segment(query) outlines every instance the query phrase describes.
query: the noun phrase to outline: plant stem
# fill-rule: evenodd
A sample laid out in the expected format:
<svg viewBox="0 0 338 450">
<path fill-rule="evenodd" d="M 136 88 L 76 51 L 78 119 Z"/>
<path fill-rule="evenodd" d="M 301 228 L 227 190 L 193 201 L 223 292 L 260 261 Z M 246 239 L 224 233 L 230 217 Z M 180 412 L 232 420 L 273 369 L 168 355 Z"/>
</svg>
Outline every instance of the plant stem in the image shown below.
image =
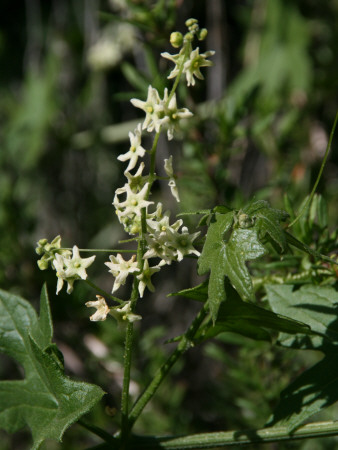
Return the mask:
<svg viewBox="0 0 338 450">
<path fill-rule="evenodd" d="M 133 323 L 128 322 L 126 333 L 125 343 L 124 362 L 124 372 L 122 393 L 121 400 L 121 413 L 122 417 L 121 424 L 121 438 L 122 442 L 126 443 L 128 439 L 129 435 L 128 415 L 129 413 L 129 392 L 130 378 L 131 360 L 133 340 Z"/>
<path fill-rule="evenodd" d="M 94 283 L 87 278 L 86 280 L 85 280 L 88 285 L 98 292 L 104 296 L 109 298 L 114 301 L 121 304 L 125 302 L 124 301 L 108 293 L 99 287 Z"/>
<path fill-rule="evenodd" d="M 324 157 L 318 174 L 317 178 L 310 195 L 304 205 L 300 212 L 299 212 L 297 216 L 288 226 L 288 228 L 292 227 L 295 223 L 297 223 L 310 204 L 313 198 L 320 180 L 330 151 L 333 138 L 338 119 L 338 110 L 335 117 L 334 123 L 331 130 L 330 136 Z"/>
<path fill-rule="evenodd" d="M 245 445 L 260 444 L 304 439 L 333 436 L 338 434 L 338 423 L 335 421 L 319 422 L 307 424 L 290 433 L 286 426 L 266 428 L 257 430 L 249 430 L 222 432 L 203 433 L 179 437 L 172 436 L 160 437 L 146 437 L 135 437 L 132 443 L 134 449 L 153 449 L 151 448 L 174 450 L 217 449 L 223 448 L 227 446 L 234 446 L 241 447 Z"/>
<path fill-rule="evenodd" d="M 193 345 L 192 340 L 207 314 L 208 308 L 207 302 L 200 311 L 183 337 L 177 347 L 168 358 L 166 362 L 159 368 L 151 382 L 135 403 L 130 413 L 129 421 L 130 430 L 146 405 L 151 399 L 166 376 L 172 367 L 182 354 L 186 352 Z"/>
</svg>

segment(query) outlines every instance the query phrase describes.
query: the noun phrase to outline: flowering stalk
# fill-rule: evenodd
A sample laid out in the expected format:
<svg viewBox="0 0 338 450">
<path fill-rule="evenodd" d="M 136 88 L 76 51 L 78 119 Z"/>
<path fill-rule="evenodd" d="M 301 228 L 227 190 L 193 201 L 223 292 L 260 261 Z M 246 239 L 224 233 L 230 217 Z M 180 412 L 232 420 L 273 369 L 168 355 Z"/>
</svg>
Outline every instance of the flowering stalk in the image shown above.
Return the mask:
<svg viewBox="0 0 338 450">
<path fill-rule="evenodd" d="M 46 239 L 40 240 L 37 253 L 42 256 L 38 264 L 43 271 L 50 265 L 57 273 L 57 295 L 66 280 L 68 284 L 66 292 L 71 293 L 75 281 L 84 280 L 99 293 L 97 300 L 85 302 L 87 307 L 97 309 L 90 317 L 90 321 L 104 321 L 109 316 L 113 316 L 125 331 L 124 371 L 121 401 L 122 418 L 120 439 L 126 449 L 131 427 L 174 363 L 191 346 L 191 341 L 206 315 L 207 306 L 205 305 L 167 362 L 159 371 L 152 382 L 139 399 L 130 414 L 129 409 L 129 390 L 134 328 L 133 322 L 142 318 L 135 313 L 138 298 L 142 298 L 146 289 L 154 291 L 152 276 L 164 266 L 169 265 L 174 261 L 180 262 L 186 255 L 193 254 L 199 256 L 199 251 L 194 248 L 194 241 L 200 232 L 191 234 L 180 219 L 171 224 L 169 220 L 170 212 L 162 212 L 162 204 L 158 203 L 153 212 L 148 211 L 155 203 L 149 199 L 153 184 L 158 178 L 156 174 L 156 157 L 160 134 L 165 130 L 168 140 L 173 139 L 182 119 L 190 118 L 193 114 L 186 108 L 177 107 L 176 90 L 182 75 L 185 74 L 188 87 L 195 84 L 195 78 L 204 79 L 199 68 L 208 66 L 212 63 L 206 59 L 215 52 L 199 53 L 199 48 L 193 49 L 192 44 L 195 37 L 202 41 L 206 36 L 206 30 L 200 30 L 196 19 L 189 19 L 186 23 L 188 31 L 184 36 L 178 32 L 172 33 L 170 41 L 174 48 L 181 48 L 177 55 L 162 53 L 163 57 L 175 63 L 175 66 L 167 78 L 171 79 L 176 78 L 170 91 L 165 87 L 162 99 L 156 89 L 149 85 L 146 101 L 131 98 L 131 104 L 145 112 L 144 123 L 139 123 L 133 132 L 129 132 L 130 146 L 128 151 L 118 156 L 118 160 L 128 164 L 123 174 L 128 178 L 124 186 L 116 189 L 113 204 L 118 219 L 128 234 L 133 237 L 127 241 L 137 241 L 137 251 L 128 259 L 124 259 L 120 251 L 109 256 L 109 260 L 105 264 L 115 279 L 110 295 L 88 280 L 86 270 L 93 262 L 96 256 L 81 258 L 77 246 L 71 250 L 61 248 L 61 237 L 57 237 L 49 244 Z M 179 196 L 175 180 L 171 155 L 164 163 L 164 169 L 168 177 L 168 185 L 174 198 L 179 202 Z M 133 278 L 132 291 L 128 301 L 124 301 L 112 295 L 125 283 L 130 274 Z M 151 149 L 147 151 L 142 145 L 142 132 L 155 133 Z M 139 158 L 143 158 L 148 153 L 150 160 L 149 175 L 143 175 L 145 162 L 138 164 Z M 117 303 L 119 306 L 108 306 L 105 297 Z M 159 261 L 155 266 L 149 262 L 155 258 Z"/>
</svg>

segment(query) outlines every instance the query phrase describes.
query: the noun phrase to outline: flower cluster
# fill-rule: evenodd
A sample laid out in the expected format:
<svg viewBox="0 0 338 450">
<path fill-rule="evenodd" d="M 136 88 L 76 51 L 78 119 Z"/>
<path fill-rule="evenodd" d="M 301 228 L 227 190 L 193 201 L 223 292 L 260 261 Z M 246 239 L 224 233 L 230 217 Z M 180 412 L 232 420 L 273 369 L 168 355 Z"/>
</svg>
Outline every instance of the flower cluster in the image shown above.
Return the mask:
<svg viewBox="0 0 338 450">
<path fill-rule="evenodd" d="M 175 64 L 174 68 L 169 75 L 168 79 L 176 78 L 182 74 L 186 75 L 187 86 L 195 86 L 195 77 L 203 81 L 204 78 L 200 70 L 201 67 L 207 67 L 212 65 L 212 62 L 207 59 L 215 53 L 214 51 L 210 51 L 200 54 L 199 51 L 199 47 L 193 50 L 192 47 L 192 42 L 195 36 L 201 41 L 205 39 L 207 33 L 207 29 L 199 29 L 198 23 L 196 19 L 190 19 L 186 21 L 189 32 L 184 36 L 180 33 L 176 32 L 172 33 L 171 40 L 172 45 L 176 48 L 182 47 L 178 54 L 172 55 L 167 52 L 162 53 L 161 55 Z"/>
<path fill-rule="evenodd" d="M 65 281 L 67 283 L 67 293 L 72 293 L 74 281 L 82 279 L 83 280 L 87 279 L 86 269 L 95 261 L 95 255 L 88 258 L 81 258 L 80 256 L 78 247 L 74 245 L 72 251 L 61 248 L 61 237 L 57 236 L 51 243 L 48 243 L 47 239 L 43 239 L 39 240 L 36 250 L 37 253 L 42 256 L 38 263 L 39 268 L 43 270 L 47 268 L 49 263 L 54 270 L 56 270 L 57 282 L 57 295 L 62 288 Z"/>
<path fill-rule="evenodd" d="M 175 48 L 182 47 L 177 55 L 162 53 L 163 57 L 174 62 L 175 67 L 168 76 L 169 80 L 178 77 L 170 93 L 166 87 L 162 97 L 154 87 L 149 86 L 146 100 L 132 99 L 131 103 L 146 113 L 143 122 L 138 124 L 134 131 L 129 133 L 130 146 L 128 151 L 118 156 L 118 160 L 127 164 L 124 174 L 127 180 L 123 187 L 116 190 L 113 202 L 117 217 L 127 233 L 138 236 L 139 244 L 137 260 L 135 255 L 125 260 L 121 254 L 111 255 L 105 264 L 115 279 L 112 289 L 112 294 L 126 283 L 128 275 L 133 275 L 139 297 L 143 297 L 145 289 L 155 290 L 151 279 L 164 265 L 169 265 L 174 261 L 180 261 L 187 255 L 199 256 L 200 252 L 193 247 L 199 232 L 190 234 L 181 219 L 170 223 L 170 212 L 163 212 L 161 203 L 155 204 L 149 198 L 153 182 L 158 178 L 155 172 L 155 159 L 159 133 L 165 131 L 169 140 L 173 139 L 178 130 L 183 119 L 191 118 L 192 114 L 188 109 L 178 107 L 175 92 L 180 75 L 185 74 L 188 87 L 195 84 L 195 78 L 203 79 L 200 68 L 213 64 L 206 58 L 213 55 L 212 51 L 200 54 L 198 47 L 193 50 L 192 43 L 195 37 L 202 41 L 206 36 L 206 29 L 200 30 L 196 19 L 189 19 L 186 23 L 188 31 L 184 36 L 178 32 L 172 33 L 170 41 Z M 62 289 L 64 282 L 68 282 L 67 293 L 72 292 L 74 281 L 87 278 L 86 270 L 96 257 L 81 258 L 77 247 L 73 246 L 73 251 L 61 248 L 61 239 L 58 235 L 50 244 L 45 240 L 40 240 L 36 252 L 43 256 L 38 263 L 41 269 L 46 269 L 50 263 L 58 278 L 57 293 Z M 133 313 L 135 299 L 131 302 L 123 302 L 115 298 L 118 302 L 122 302 L 123 306 L 109 307 L 103 297 L 97 295 L 97 300 L 87 302 L 85 306 L 96 308 L 96 312 L 89 319 L 93 321 L 105 320 L 109 313 L 120 323 L 132 322 L 141 318 Z M 173 168 L 172 156 L 164 160 L 164 169 L 172 195 L 179 202 L 180 200 Z M 142 132 L 147 133 L 157 133 L 151 150 L 147 151 L 142 144 Z M 143 175 L 145 163 L 139 160 L 150 154 L 150 170 L 148 175 Z M 151 262 L 155 259 L 156 263 Z"/>
<path fill-rule="evenodd" d="M 175 92 L 169 97 L 167 88 L 165 87 L 163 99 L 161 99 L 157 90 L 151 86 L 149 86 L 147 100 L 143 101 L 136 99 L 132 99 L 131 102 L 134 106 L 143 110 L 147 114 L 141 128 L 150 132 L 155 131 L 160 132 L 162 125 L 166 128 L 169 141 L 174 138 L 174 133 L 178 128 L 180 120 L 191 117 L 193 114 L 186 108 L 177 108 L 177 102 Z"/>
</svg>

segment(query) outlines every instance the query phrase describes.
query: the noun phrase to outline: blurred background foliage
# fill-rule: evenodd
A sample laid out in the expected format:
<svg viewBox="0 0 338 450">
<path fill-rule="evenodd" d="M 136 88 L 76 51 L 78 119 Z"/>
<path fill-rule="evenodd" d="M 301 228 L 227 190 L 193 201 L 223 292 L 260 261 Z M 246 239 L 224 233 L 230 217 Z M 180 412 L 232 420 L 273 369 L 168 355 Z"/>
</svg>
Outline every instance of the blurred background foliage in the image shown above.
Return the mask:
<svg viewBox="0 0 338 450">
<path fill-rule="evenodd" d="M 72 296 L 54 295 L 56 282 L 54 274 L 38 271 L 34 250 L 36 241 L 43 237 L 51 239 L 60 233 L 66 246 L 117 248 L 119 239 L 125 238 L 111 205 L 115 189 L 124 184 L 123 167 L 116 158 L 129 146 L 128 134 L 142 117 L 129 103 L 131 96 L 144 99 L 149 83 L 163 92 L 171 64 L 159 57 L 162 51 L 173 52 L 168 43 L 170 31 L 185 31 L 184 21 L 194 16 L 210 31 L 200 50 L 215 49 L 214 67 L 204 72 L 206 81 L 197 83 L 194 89 L 179 86 L 180 104 L 188 106 L 196 114 L 175 142 L 160 141 L 157 173 L 163 174 L 162 159 L 173 152 L 182 202 L 177 207 L 165 184 L 158 183 L 152 199 L 163 202 L 166 210 L 189 211 L 224 204 L 238 208 L 251 197 L 268 199 L 274 207 L 282 207 L 285 192 L 297 210 L 314 182 L 322 160 L 337 107 L 338 0 L 319 2 L 315 0 L 109 0 L 28 0 L 19 3 L 1 0 L 0 12 L 0 287 L 23 295 L 37 305 L 42 282 L 48 282 L 55 325 L 55 340 L 65 355 L 66 373 L 99 384 L 109 393 L 103 403 L 86 420 L 115 431 L 110 415 L 119 404 L 122 375 L 122 337 L 112 323 L 91 324 L 83 304 L 95 294 L 79 283 Z M 229 334 L 200 348 L 194 349 L 175 367 L 172 378 L 166 382 L 137 425 L 136 432 L 159 434 L 237 429 L 263 426 L 282 388 L 306 366 L 298 354 Z M 136 343 L 132 390 L 136 396 L 163 360 L 170 347 L 162 345 L 165 340 L 182 332 L 193 316 L 197 306 L 187 300 L 166 298 L 166 294 L 198 283 L 194 262 L 190 260 L 184 265 L 167 268 L 157 275 L 157 292 L 142 302 L 142 323 Z M 327 199 L 329 227 L 335 229 L 337 222 L 338 155 L 336 139 L 318 190 Z M 76 424 L 65 435 L 63 444 L 49 443 L 47 449 L 85 448 L 97 442 Z M 100 255 L 91 273 L 97 284 L 109 291 L 113 281 L 102 264 L 108 257 Z M 1 449 L 27 449 L 28 436 L 24 431 L 14 438 L 0 433 Z M 24 376 L 11 360 L 2 357 L 0 371 L 1 378 L 19 378 Z M 334 438 L 316 442 L 288 444 L 287 448 L 338 448 Z M 307 363 L 319 357 L 307 354 Z"/>
</svg>

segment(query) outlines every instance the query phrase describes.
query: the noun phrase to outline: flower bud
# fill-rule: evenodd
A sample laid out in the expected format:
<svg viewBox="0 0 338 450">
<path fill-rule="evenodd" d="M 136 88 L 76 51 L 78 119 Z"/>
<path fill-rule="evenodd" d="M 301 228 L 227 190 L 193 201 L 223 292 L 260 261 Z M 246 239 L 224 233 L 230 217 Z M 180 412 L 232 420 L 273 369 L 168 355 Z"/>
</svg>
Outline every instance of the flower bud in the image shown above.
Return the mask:
<svg viewBox="0 0 338 450">
<path fill-rule="evenodd" d="M 48 261 L 43 259 L 37 261 L 37 264 L 40 270 L 46 270 L 48 267 Z"/>
<path fill-rule="evenodd" d="M 190 18 L 186 20 L 185 24 L 188 28 L 195 24 L 198 24 L 198 20 L 193 18 Z"/>
<path fill-rule="evenodd" d="M 179 32 L 172 32 L 170 36 L 170 41 L 171 45 L 175 48 L 178 48 L 182 46 L 183 40 L 183 35 Z"/>
<path fill-rule="evenodd" d="M 204 28 L 200 30 L 198 34 L 198 40 L 203 41 L 207 36 L 208 32 L 206 28 Z"/>
</svg>

